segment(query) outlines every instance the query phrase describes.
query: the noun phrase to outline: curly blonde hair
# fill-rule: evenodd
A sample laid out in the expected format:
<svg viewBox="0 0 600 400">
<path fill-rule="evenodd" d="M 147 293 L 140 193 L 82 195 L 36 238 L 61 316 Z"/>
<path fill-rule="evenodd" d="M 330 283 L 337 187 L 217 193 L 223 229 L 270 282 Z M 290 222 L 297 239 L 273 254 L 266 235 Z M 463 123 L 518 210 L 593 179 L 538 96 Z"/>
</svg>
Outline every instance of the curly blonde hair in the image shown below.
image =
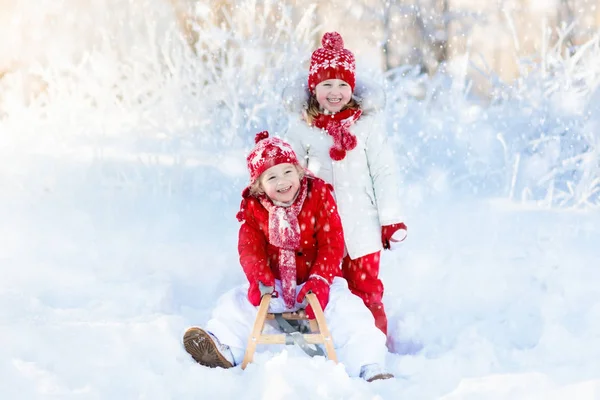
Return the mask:
<svg viewBox="0 0 600 400">
<path fill-rule="evenodd" d="M 250 195 L 255 196 L 253 197 L 258 197 L 264 194 L 265 193 L 261 183 L 261 178 L 263 177 L 264 173 L 264 171 L 249 187 Z M 295 164 L 296 169 L 299 175 L 299 180 L 302 180 L 305 175 L 305 171 L 303 167 L 298 164 Z"/>
<path fill-rule="evenodd" d="M 311 93 L 308 100 L 305 118 L 307 123 L 311 125 L 316 117 L 321 113 L 321 107 L 313 93 Z M 350 101 L 345 105 L 344 105 L 340 111 L 343 111 L 347 109 L 353 109 L 355 110 L 360 109 L 360 104 L 352 97 Z"/>
</svg>

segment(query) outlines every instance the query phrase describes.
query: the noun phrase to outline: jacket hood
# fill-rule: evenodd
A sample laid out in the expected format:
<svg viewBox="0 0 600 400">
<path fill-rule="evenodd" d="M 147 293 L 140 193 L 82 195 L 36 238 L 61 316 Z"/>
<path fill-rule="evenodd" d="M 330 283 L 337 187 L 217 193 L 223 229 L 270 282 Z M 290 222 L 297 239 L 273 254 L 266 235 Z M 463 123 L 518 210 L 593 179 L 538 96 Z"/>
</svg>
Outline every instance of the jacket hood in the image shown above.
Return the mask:
<svg viewBox="0 0 600 400">
<path fill-rule="evenodd" d="M 382 86 L 372 80 L 357 78 L 355 89 L 353 93 L 354 99 L 360 104 L 361 108 L 364 113 L 374 113 L 383 110 L 386 101 L 385 94 Z M 284 88 L 282 92 L 282 99 L 286 110 L 290 112 L 299 114 L 306 110 L 310 93 L 308 89 L 308 75 L 304 74 L 292 79 L 289 85 Z"/>
</svg>

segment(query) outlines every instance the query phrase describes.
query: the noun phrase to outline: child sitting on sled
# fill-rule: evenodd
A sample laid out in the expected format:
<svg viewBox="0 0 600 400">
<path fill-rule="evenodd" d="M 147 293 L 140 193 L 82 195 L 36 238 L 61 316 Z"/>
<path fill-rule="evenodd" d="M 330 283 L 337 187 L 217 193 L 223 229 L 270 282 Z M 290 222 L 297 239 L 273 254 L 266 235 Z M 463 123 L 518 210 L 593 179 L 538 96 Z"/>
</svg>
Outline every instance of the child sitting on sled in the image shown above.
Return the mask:
<svg viewBox="0 0 600 400">
<path fill-rule="evenodd" d="M 351 293 L 346 282 L 341 276 L 341 263 L 344 253 L 344 241 L 341 222 L 330 186 L 320 179 L 306 173 L 289 144 L 277 138 L 269 138 L 267 131 L 256 134 L 256 145 L 247 157 L 250 184 L 242 193 L 243 199 L 237 217 L 240 222 L 238 249 L 242 268 L 249 283 L 234 289 L 221 296 L 205 329 L 194 327 L 187 330 L 183 340 L 186 351 L 200 364 L 210 367 L 230 368 L 240 364 L 244 356 L 246 345 L 258 312 L 257 308 L 264 293 L 272 293 L 269 312 L 289 312 L 305 308 L 308 318 L 314 318 L 314 312 L 306 303 L 306 293 L 314 293 L 323 309 L 339 361 L 344 364 L 349 376 L 359 376 L 369 381 L 394 377 L 383 369 L 386 352 L 386 336 L 375 326 L 372 314 L 360 298 Z"/>
</svg>

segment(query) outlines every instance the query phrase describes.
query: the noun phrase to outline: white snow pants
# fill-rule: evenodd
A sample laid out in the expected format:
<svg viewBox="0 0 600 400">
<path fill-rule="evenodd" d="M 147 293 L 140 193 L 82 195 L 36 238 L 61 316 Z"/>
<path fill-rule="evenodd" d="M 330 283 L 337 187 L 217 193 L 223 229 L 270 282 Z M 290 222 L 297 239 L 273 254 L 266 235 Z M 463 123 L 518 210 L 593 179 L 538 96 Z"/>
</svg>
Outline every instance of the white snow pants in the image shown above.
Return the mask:
<svg viewBox="0 0 600 400">
<path fill-rule="evenodd" d="M 324 312 L 328 327 L 332 336 L 338 360 L 345 365 L 347 373 L 351 376 L 358 376 L 362 365 L 376 363 L 384 367 L 387 349 L 385 335 L 375 326 L 372 314 L 366 307 L 361 299 L 350 292 L 346 280 L 339 277 L 335 277 L 330 289 L 330 298 Z M 222 343 L 229 346 L 233 354 L 237 366 L 243 359 L 248 339 L 253 327 L 259 308 L 254 306 L 247 299 L 248 284 L 229 290 L 219 298 L 216 308 L 212 311 L 212 317 L 206 325 L 206 329 L 215 335 Z M 275 313 L 295 310 L 286 310 L 282 297 L 271 299 L 269 311 Z M 271 320 L 271 325 L 265 324 L 265 333 L 277 333 Z M 278 293 L 282 293 L 280 281 L 276 280 L 276 289 Z M 264 348 L 272 348 L 272 346 L 257 346 L 257 352 Z M 305 303 L 296 305 L 296 310 L 305 307 Z M 298 285 L 298 292 L 303 285 Z"/>
</svg>

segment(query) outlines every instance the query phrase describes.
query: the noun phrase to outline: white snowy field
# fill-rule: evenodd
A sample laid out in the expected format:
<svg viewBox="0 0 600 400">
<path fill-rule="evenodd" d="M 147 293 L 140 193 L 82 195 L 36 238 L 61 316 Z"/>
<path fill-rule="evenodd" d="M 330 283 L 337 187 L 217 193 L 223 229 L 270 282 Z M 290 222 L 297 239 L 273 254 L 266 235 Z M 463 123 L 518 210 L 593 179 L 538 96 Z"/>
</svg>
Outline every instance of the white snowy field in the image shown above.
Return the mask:
<svg viewBox="0 0 600 400">
<path fill-rule="evenodd" d="M 346 375 L 343 367 L 320 358 L 310 359 L 292 348 L 279 354 L 262 353 L 246 371 L 209 369 L 196 365 L 181 347 L 182 334 L 188 326 L 205 324 L 220 293 L 245 281 L 237 261 L 236 240 L 238 224 L 235 217 L 245 178 L 244 171 L 222 173 L 222 157 L 215 164 L 186 168 L 181 175 L 205 191 L 153 192 L 153 175 L 139 177 L 136 190 L 99 184 L 99 172 L 116 168 L 111 161 L 83 162 L 67 153 L 42 155 L 16 145 L 4 152 L 0 181 L 0 397 L 4 399 L 185 399 L 189 398 L 300 399 L 600 399 L 600 273 L 598 266 L 600 235 L 599 213 L 526 209 L 483 198 L 446 195 L 411 201 L 411 187 L 405 188 L 410 238 L 398 249 L 385 254 L 381 272 L 387 288 L 385 300 L 396 351 L 388 356 L 387 367 L 398 379 L 369 383 Z M 160 166 L 152 171 L 160 176 Z"/>
<path fill-rule="evenodd" d="M 398 249 L 384 254 L 381 274 L 387 287 L 385 297 L 394 349 L 386 363 L 397 379 L 370 383 L 347 376 L 342 365 L 302 355 L 293 346 L 280 353 L 261 353 L 247 370 L 211 370 L 198 365 L 184 352 L 180 339 L 188 326 L 205 324 L 220 294 L 246 280 L 237 261 L 237 212 L 246 177 L 244 154 L 255 132 L 265 129 L 276 133 L 285 123 L 280 91 L 294 75 L 305 72 L 307 59 L 317 42 L 313 6 L 282 7 L 278 0 L 241 2 L 222 23 L 209 24 L 211 10 L 196 1 L 197 43 L 193 50 L 184 39 L 171 2 L 153 1 L 66 0 L 59 2 L 5 2 L 0 15 L 0 75 L 0 399 L 392 399 L 495 400 L 600 399 L 600 82 L 600 35 L 568 53 L 559 39 L 519 64 L 525 76 L 512 83 L 500 81 L 492 71 L 482 71 L 493 89 L 488 104 L 474 97 L 468 76 L 478 52 L 451 61 L 438 75 L 428 77 L 412 66 L 360 74 L 385 85 L 389 136 L 400 166 L 409 237 Z M 356 59 L 366 72 L 373 59 Z M 327 30 L 342 30 L 346 27 L 326 26 Z"/>
</svg>

